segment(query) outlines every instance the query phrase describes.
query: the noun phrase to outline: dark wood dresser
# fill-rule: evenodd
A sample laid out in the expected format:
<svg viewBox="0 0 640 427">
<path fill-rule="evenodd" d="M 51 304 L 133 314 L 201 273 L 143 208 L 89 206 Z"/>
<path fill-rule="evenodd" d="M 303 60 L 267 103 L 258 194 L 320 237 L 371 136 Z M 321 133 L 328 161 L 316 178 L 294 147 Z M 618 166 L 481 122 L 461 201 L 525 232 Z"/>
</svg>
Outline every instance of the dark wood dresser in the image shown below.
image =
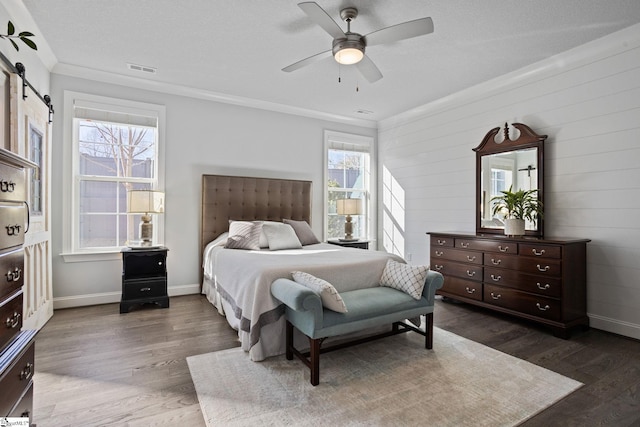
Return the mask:
<svg viewBox="0 0 640 427">
<path fill-rule="evenodd" d="M 27 417 L 32 420 L 33 394 L 33 380 L 35 356 L 34 340 L 37 331 L 29 330 L 21 331 L 23 316 L 24 253 L 22 247 L 28 227 L 28 207 L 26 203 L 26 168 L 35 165 L 8 151 L 0 148 L 0 275 L 0 358 L 0 417 Z"/>
<path fill-rule="evenodd" d="M 586 313 L 586 245 L 589 239 L 545 239 L 534 237 L 510 237 L 499 235 L 484 235 L 430 232 L 430 267 L 445 276 L 444 286 L 437 292 L 442 296 L 517 316 L 544 324 L 552 328 L 554 335 L 565 339 L 569 337 L 571 328 L 589 325 Z"/>
</svg>

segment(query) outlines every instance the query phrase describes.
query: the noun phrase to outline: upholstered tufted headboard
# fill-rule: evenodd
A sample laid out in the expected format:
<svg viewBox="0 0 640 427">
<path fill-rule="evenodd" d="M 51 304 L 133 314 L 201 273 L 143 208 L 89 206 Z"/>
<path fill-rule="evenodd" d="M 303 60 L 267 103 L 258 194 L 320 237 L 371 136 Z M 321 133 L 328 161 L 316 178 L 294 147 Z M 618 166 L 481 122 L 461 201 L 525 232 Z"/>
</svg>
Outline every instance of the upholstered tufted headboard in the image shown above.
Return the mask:
<svg viewBox="0 0 640 427">
<path fill-rule="evenodd" d="M 229 220 L 262 220 L 279 221 L 283 219 L 304 220 L 311 224 L 312 181 L 232 176 L 212 175 L 202 175 L 202 207 L 200 253 L 201 257 L 205 246 L 229 228 Z"/>
</svg>

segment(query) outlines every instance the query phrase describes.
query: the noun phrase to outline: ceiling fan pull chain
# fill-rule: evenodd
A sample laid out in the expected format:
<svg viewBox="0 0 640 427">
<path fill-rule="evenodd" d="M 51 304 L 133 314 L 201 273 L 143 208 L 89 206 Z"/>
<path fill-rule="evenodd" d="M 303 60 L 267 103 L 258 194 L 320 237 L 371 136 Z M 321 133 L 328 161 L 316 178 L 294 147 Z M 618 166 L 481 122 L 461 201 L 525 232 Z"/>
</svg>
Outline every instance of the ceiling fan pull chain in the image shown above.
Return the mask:
<svg viewBox="0 0 640 427">
<path fill-rule="evenodd" d="M 339 63 L 338 65 L 338 71 L 339 69 L 338 78 L 338 83 L 341 83 L 341 67 Z"/>
</svg>

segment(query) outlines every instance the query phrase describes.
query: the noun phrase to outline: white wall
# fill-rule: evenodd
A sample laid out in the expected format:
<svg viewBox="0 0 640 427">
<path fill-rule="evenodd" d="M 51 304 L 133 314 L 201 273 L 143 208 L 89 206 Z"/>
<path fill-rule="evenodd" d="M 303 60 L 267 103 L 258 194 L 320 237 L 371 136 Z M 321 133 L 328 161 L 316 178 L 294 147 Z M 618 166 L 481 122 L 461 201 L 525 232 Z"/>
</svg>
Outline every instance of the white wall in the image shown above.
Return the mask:
<svg viewBox="0 0 640 427">
<path fill-rule="evenodd" d="M 280 113 L 147 90 L 143 90 L 56 74 L 51 75 L 52 98 L 62 101 L 64 89 L 166 106 L 166 144 L 165 187 L 166 194 L 165 243 L 169 250 L 167 264 L 170 295 L 199 292 L 199 239 L 201 174 L 224 174 L 313 180 L 313 202 L 312 221 L 315 233 L 322 236 L 323 194 L 323 130 L 328 129 L 375 136 L 375 129 Z M 70 143 L 62 139 L 62 107 L 54 118 L 53 139 L 52 213 L 53 243 L 53 275 L 55 308 L 87 304 L 119 301 L 121 288 L 121 261 L 67 262 L 61 257 L 62 245 L 63 144 Z"/>
<path fill-rule="evenodd" d="M 427 231 L 454 231 L 475 232 L 475 154 L 472 150 L 491 128 L 514 122 L 526 123 L 538 134 L 548 134 L 545 150 L 545 230 L 547 236 L 588 238 L 588 310 L 591 326 L 640 339 L 640 117 L 640 24 L 542 62 L 382 122 L 379 127 L 379 157 L 381 172 L 386 168 L 404 191 L 405 226 L 403 232 L 405 253 L 416 263 L 429 263 Z M 383 238 L 383 224 L 378 237 Z"/>
</svg>

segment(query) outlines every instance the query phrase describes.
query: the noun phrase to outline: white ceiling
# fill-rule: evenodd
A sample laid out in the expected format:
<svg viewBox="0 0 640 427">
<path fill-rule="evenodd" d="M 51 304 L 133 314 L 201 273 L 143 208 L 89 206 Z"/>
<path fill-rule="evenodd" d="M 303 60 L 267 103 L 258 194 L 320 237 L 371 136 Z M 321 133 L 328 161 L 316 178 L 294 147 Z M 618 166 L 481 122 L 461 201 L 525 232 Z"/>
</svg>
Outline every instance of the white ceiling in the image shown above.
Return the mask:
<svg viewBox="0 0 640 427">
<path fill-rule="evenodd" d="M 254 100 L 359 119 L 380 120 L 512 71 L 640 22 L 640 0 L 439 0 L 316 0 L 346 31 L 346 25 L 339 19 L 339 11 L 346 6 L 357 6 L 359 15 L 352 25 L 352 31 L 364 34 L 409 20 L 430 16 L 434 21 L 435 33 L 387 45 L 369 47 L 366 52 L 385 76 L 371 85 L 350 66 L 339 66 L 330 58 L 291 73 L 281 72 L 282 67 L 331 48 L 332 38 L 305 15 L 293 0 L 25 0 L 24 4 L 60 64 L 53 68 L 67 70 L 80 67 L 140 78 L 209 92 L 238 99 Z M 127 70 L 127 62 L 157 68 L 157 74 L 149 75 Z M 372 112 L 363 115 L 358 109 Z"/>
</svg>

